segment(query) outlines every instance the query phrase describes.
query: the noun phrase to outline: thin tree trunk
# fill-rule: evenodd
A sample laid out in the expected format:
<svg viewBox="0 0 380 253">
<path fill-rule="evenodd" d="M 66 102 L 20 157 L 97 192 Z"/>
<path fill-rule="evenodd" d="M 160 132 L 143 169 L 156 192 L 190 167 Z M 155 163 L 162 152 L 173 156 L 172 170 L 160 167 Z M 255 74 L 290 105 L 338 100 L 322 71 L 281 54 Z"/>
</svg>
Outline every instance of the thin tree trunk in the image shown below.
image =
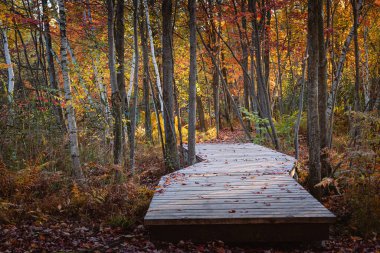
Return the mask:
<svg viewBox="0 0 380 253">
<path fill-rule="evenodd" d="M 153 100 L 154 109 L 157 121 L 157 128 L 160 142 L 162 150 L 163 155 L 165 158 L 165 147 L 164 143 L 162 130 L 161 123 L 159 116 L 158 103 L 159 99 L 155 97 L 154 92 L 152 81 L 150 78 L 150 76 L 148 76 L 149 78 L 149 82 L 151 93 Z"/>
<path fill-rule="evenodd" d="M 354 32 L 354 37 L 353 35 L 354 41 L 354 45 L 355 65 L 355 79 L 354 100 L 354 109 L 356 112 L 360 111 L 360 98 L 359 94 L 360 84 L 360 62 L 359 64 L 360 58 L 359 52 L 358 37 L 358 31 L 357 33 L 358 25 L 358 7 L 357 0 L 351 0 L 352 8 L 353 8 L 353 12 L 354 26 L 353 24 Z M 355 132 L 357 132 L 356 129 Z"/>
<path fill-rule="evenodd" d="M 231 102 L 229 96 L 225 93 L 227 93 L 224 88 L 223 90 L 224 96 L 224 108 L 225 112 L 224 115 L 227 123 L 230 127 L 230 130 L 233 131 L 233 127 L 232 122 L 230 115 L 230 106 Z M 221 70 L 222 72 L 224 81 L 227 85 L 228 88 L 227 70 L 225 66 L 225 60 L 224 53 L 221 49 L 221 53 L 220 55 L 221 57 L 220 62 L 220 66 L 222 66 Z"/>
<path fill-rule="evenodd" d="M 320 190 L 314 186 L 319 183 L 321 179 L 320 150 L 320 134 L 318 108 L 318 68 L 319 64 L 318 41 L 318 2 L 322 0 L 308 0 L 308 18 L 307 22 L 308 34 L 309 55 L 307 67 L 308 67 L 308 84 L 307 88 L 308 98 L 308 116 L 307 114 L 309 157 L 309 181 L 310 189 L 313 195 L 318 198 L 320 197 Z"/>
<path fill-rule="evenodd" d="M 308 44 L 305 53 L 305 57 L 302 62 L 302 69 L 301 84 L 301 88 L 299 100 L 298 112 L 297 119 L 295 125 L 295 134 L 294 138 L 295 154 L 295 158 L 298 159 L 299 157 L 299 130 L 302 116 L 303 108 L 304 93 L 305 87 L 305 77 L 306 67 L 306 63 L 308 56 Z"/>
<path fill-rule="evenodd" d="M 319 56 L 318 77 L 318 106 L 319 120 L 320 134 L 321 164 L 321 178 L 327 177 L 330 173 L 327 158 L 327 139 L 328 141 L 327 132 L 327 64 L 325 44 L 324 33 L 323 10 L 323 0 L 318 0 L 318 5 L 319 3 L 317 16 L 318 22 L 318 45 L 319 49 L 318 52 Z"/>
<path fill-rule="evenodd" d="M 261 105 L 261 116 L 268 119 L 271 128 L 272 134 L 272 139 L 276 149 L 279 150 L 279 143 L 276 131 L 274 125 L 271 113 L 269 101 L 269 96 L 267 88 L 265 84 L 263 75 L 262 71 L 261 60 L 261 52 L 260 43 L 259 30 L 257 22 L 257 18 L 256 1 L 258 0 L 250 0 L 249 2 L 251 6 L 250 8 L 253 13 L 252 24 L 253 28 L 252 39 L 254 46 L 255 50 L 256 62 L 256 72 L 258 88 L 258 101 Z"/>
<path fill-rule="evenodd" d="M 75 111 L 73 104 L 69 74 L 68 64 L 67 59 L 67 52 L 68 42 L 66 32 L 66 25 L 65 0 L 58 0 L 59 8 L 59 18 L 60 20 L 59 25 L 60 29 L 61 51 L 61 59 L 62 73 L 64 85 L 66 108 L 66 116 L 68 123 L 68 132 L 69 136 L 70 150 L 72 161 L 74 175 L 77 180 L 81 180 L 84 178 L 83 173 L 81 166 L 79 154 L 78 133 L 76 122 Z"/>
<path fill-rule="evenodd" d="M 164 113 L 163 112 L 165 135 L 165 154 L 166 152 L 165 163 L 167 168 L 173 170 L 179 167 L 179 160 L 177 146 L 176 135 L 174 121 L 174 99 L 173 76 L 173 69 L 172 46 L 172 36 L 173 32 L 172 27 L 172 4 L 171 0 L 163 0 L 162 5 L 162 52 L 163 74 L 163 91 Z"/>
<path fill-rule="evenodd" d="M 161 108 L 160 108 L 164 115 L 164 107 L 162 88 L 159 70 L 155 54 L 154 43 L 151 26 L 150 24 L 149 11 L 148 7 L 147 0 L 143 0 L 144 7 L 146 19 L 147 28 L 149 37 L 151 53 L 152 61 L 154 68 L 156 79 L 156 84 L 159 94 L 158 98 L 159 98 Z"/>
<path fill-rule="evenodd" d="M 134 173 L 135 155 L 135 136 L 137 121 L 137 114 L 138 92 L 138 81 L 139 61 L 138 38 L 138 19 L 139 1 L 137 0 L 133 0 L 134 9 L 134 13 L 133 15 L 134 21 L 133 25 L 134 29 L 134 52 L 135 57 L 134 59 L 135 63 L 133 87 L 133 95 L 131 100 L 130 111 L 130 123 L 131 121 L 129 141 L 130 147 L 130 159 L 129 164 L 131 172 Z"/>
<path fill-rule="evenodd" d="M 279 42 L 280 44 L 279 35 L 279 31 L 278 22 L 277 11 L 275 8 L 274 13 L 275 19 L 276 37 L 276 48 L 277 56 L 278 78 L 279 98 L 279 108 L 280 114 L 283 114 L 284 113 L 283 102 L 283 95 L 282 80 L 281 61 L 281 56 L 279 48 Z"/>
<path fill-rule="evenodd" d="M 354 26 L 352 26 L 350 31 L 344 43 L 339 59 L 334 76 L 334 78 L 328 98 L 327 105 L 327 118 L 329 119 L 328 130 L 328 146 L 331 147 L 332 143 L 332 135 L 334 116 L 334 111 L 336 100 L 336 94 L 337 94 L 341 78 L 343 73 L 343 69 L 346 58 L 347 53 L 353 37 L 354 35 Z M 363 0 L 358 0 L 357 6 L 358 14 L 362 8 L 363 2 Z M 362 16 L 364 17 L 366 13 L 365 12 Z"/>
<path fill-rule="evenodd" d="M 92 107 L 96 109 L 97 107 L 97 106 L 94 102 L 90 93 L 87 87 L 86 86 L 85 80 L 83 79 L 79 64 L 78 63 L 75 56 L 74 52 L 70 46 L 70 44 L 68 41 L 67 45 L 67 49 L 70 56 L 76 72 L 79 80 L 79 83 L 81 87 L 86 95 L 87 100 L 88 98 L 89 103 Z"/>
<path fill-rule="evenodd" d="M 6 30 L 8 28 L 4 27 L 6 28 L 0 29 L 2 30 L 4 55 L 5 55 L 5 62 L 7 65 L 8 76 L 7 95 L 8 101 L 10 105 L 11 106 L 12 106 L 14 99 L 14 81 L 15 77 L 9 47 L 8 38 Z M 1 21 L 0 22 L 0 26 L 2 26 L 3 25 Z"/>
<path fill-rule="evenodd" d="M 112 103 L 112 108 L 114 120 L 114 132 L 113 155 L 113 161 L 116 166 L 122 166 L 122 150 L 123 146 L 122 141 L 122 104 L 121 97 L 117 81 L 117 78 L 115 66 L 116 59 L 115 58 L 114 28 L 114 5 L 113 0 L 107 0 L 107 7 L 108 17 L 107 21 L 108 29 L 108 57 L 110 76 L 110 81 L 112 93 L 111 99 Z M 116 180 L 120 182 L 121 174 L 118 168 L 116 168 L 115 176 Z"/>
<path fill-rule="evenodd" d="M 368 26 L 364 27 L 363 35 L 363 39 L 365 55 L 365 61 L 363 69 L 364 69 L 363 88 L 364 97 L 365 111 L 369 111 L 370 109 L 370 81 L 369 62 L 368 43 Z"/>
<path fill-rule="evenodd" d="M 149 143 L 153 143 L 152 131 L 151 120 L 150 104 L 149 87 L 149 81 L 150 77 L 149 68 L 149 59 L 147 41 L 147 34 L 146 23 L 143 17 L 140 23 L 140 34 L 142 47 L 143 63 L 143 100 L 145 115 L 145 135 L 146 139 Z M 143 15 L 143 11 L 141 14 Z"/>
<path fill-rule="evenodd" d="M 188 164 L 191 165 L 196 162 L 195 146 L 196 136 L 196 80 L 197 70 L 196 47 L 197 43 L 196 38 L 196 0 L 188 0 L 188 9 L 190 17 L 189 21 L 190 37 L 190 62 L 189 85 L 189 111 L 188 134 Z"/>
<path fill-rule="evenodd" d="M 247 38 L 243 36 L 243 32 L 241 31 L 240 26 L 238 22 L 236 22 L 236 23 L 239 33 L 240 42 L 242 50 L 242 58 L 241 63 L 243 70 L 243 80 L 244 86 L 243 84 L 244 94 L 244 106 L 247 111 L 251 110 L 250 109 L 249 103 L 250 99 L 250 79 L 251 79 L 248 74 L 248 43 Z M 243 15 L 242 18 L 242 28 L 246 34 L 247 26 L 247 21 L 245 15 Z M 241 3 L 241 12 L 244 13 L 246 12 L 246 0 L 242 0 Z M 236 16 L 238 15 L 237 6 L 236 8 L 235 0 L 233 0 L 234 11 Z M 250 122 L 251 121 L 247 121 L 248 128 L 251 129 Z"/>
<path fill-rule="evenodd" d="M 48 67 L 50 86 L 52 90 L 53 99 L 56 100 L 59 98 L 59 89 L 57 80 L 56 75 L 52 50 L 52 43 L 50 31 L 50 27 L 48 17 L 47 15 L 48 11 L 48 7 L 47 0 L 42 0 L 43 14 L 42 20 L 43 18 L 44 31 L 46 51 L 46 55 Z M 58 124 L 62 127 L 62 129 L 66 131 L 66 127 L 63 115 L 63 111 L 61 106 L 57 104 L 58 105 L 53 105 L 54 111 L 55 111 Z"/>
<path fill-rule="evenodd" d="M 204 109 L 201 97 L 202 96 L 198 95 L 196 97 L 196 105 L 198 114 L 199 122 L 199 126 L 201 131 L 204 132 L 206 131 L 206 124 L 204 112 Z"/>
<path fill-rule="evenodd" d="M 121 99 L 121 103 L 122 117 L 124 116 L 126 118 L 126 122 L 129 122 L 127 115 L 128 106 L 126 98 L 125 75 L 125 58 L 124 60 L 125 48 L 124 38 L 125 32 L 124 9 L 124 0 L 116 0 L 116 4 L 115 9 L 116 10 L 115 17 L 114 37 L 116 58 L 116 66 L 117 84 Z M 125 129 L 129 129 L 125 126 L 129 123 L 125 124 L 122 120 L 123 124 L 122 130 L 123 156 L 125 156 L 127 143 L 126 139 L 126 133 Z"/>
<path fill-rule="evenodd" d="M 264 68 L 264 80 L 265 90 L 267 94 L 268 98 L 268 104 L 270 103 L 271 99 L 271 98 L 269 90 L 269 84 L 270 64 L 270 29 L 271 13 L 270 6 L 268 5 L 263 5 L 264 10 L 263 11 L 263 16 L 265 12 L 265 16 L 266 15 L 264 28 L 264 50 L 263 54 Z M 268 109 L 269 110 L 271 111 L 270 107 L 270 105 Z"/>
</svg>

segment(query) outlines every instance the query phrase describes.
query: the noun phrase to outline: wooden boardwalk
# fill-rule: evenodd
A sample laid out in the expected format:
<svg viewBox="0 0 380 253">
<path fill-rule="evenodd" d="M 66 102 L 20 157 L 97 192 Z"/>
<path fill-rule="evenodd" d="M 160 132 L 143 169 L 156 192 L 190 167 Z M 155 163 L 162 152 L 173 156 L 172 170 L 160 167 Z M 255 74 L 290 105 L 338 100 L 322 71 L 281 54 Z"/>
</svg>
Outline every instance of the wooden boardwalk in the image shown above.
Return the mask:
<svg viewBox="0 0 380 253">
<path fill-rule="evenodd" d="M 295 164 L 294 158 L 261 146 L 249 143 L 250 144 L 196 144 L 197 155 L 204 160 L 194 165 L 162 177 L 145 218 L 145 224 L 149 229 L 153 239 L 170 240 L 192 239 L 196 241 L 213 240 L 220 239 L 226 241 L 240 242 L 263 241 L 288 241 L 321 240 L 328 238 L 329 224 L 335 221 L 335 216 L 314 198 L 299 184 L 289 175 Z"/>
</svg>

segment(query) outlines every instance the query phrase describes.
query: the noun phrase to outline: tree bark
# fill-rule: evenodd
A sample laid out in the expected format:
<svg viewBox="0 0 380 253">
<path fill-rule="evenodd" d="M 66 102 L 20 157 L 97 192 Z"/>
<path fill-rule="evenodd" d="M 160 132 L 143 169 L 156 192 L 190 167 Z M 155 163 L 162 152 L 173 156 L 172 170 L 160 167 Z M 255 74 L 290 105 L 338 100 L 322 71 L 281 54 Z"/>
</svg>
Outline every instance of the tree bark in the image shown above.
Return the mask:
<svg viewBox="0 0 380 253">
<path fill-rule="evenodd" d="M 320 134 L 318 108 L 318 69 L 319 65 L 318 38 L 318 10 L 319 0 L 308 0 L 308 17 L 307 21 L 309 53 L 307 68 L 308 68 L 308 84 L 307 88 L 308 96 L 308 112 L 307 116 L 308 128 L 309 163 L 309 181 L 310 189 L 313 195 L 318 198 L 320 197 L 319 189 L 314 186 L 319 183 L 321 179 L 320 150 Z"/>
<path fill-rule="evenodd" d="M 271 14 L 270 5 L 263 5 L 263 16 L 265 12 L 266 18 L 265 17 L 264 36 L 264 51 L 263 55 L 264 67 L 264 77 L 265 77 L 264 81 L 265 89 L 268 95 L 268 102 L 270 103 L 271 99 L 269 89 L 269 84 L 270 64 L 270 28 Z M 269 109 L 271 111 L 270 106 Z"/>
<path fill-rule="evenodd" d="M 147 34 L 146 23 L 143 17 L 140 23 L 140 34 L 142 47 L 143 63 L 143 100 L 145 115 L 145 135 L 146 139 L 149 143 L 153 143 L 151 117 L 149 84 L 150 77 L 149 68 L 149 58 L 147 42 Z M 142 11 L 142 15 L 144 14 Z"/>
<path fill-rule="evenodd" d="M 163 0 L 162 5 L 162 52 L 163 74 L 163 93 L 164 111 L 163 116 L 164 120 L 165 140 L 165 154 L 166 152 L 165 163 L 167 168 L 173 170 L 179 167 L 179 160 L 177 146 L 176 135 L 174 121 L 174 100 L 173 77 L 173 69 L 172 46 L 172 37 L 173 33 L 172 26 L 172 0 Z"/>
<path fill-rule="evenodd" d="M 118 85 L 115 64 L 116 61 L 115 56 L 114 29 L 114 5 L 113 0 L 107 0 L 107 7 L 108 17 L 107 21 L 108 29 L 108 57 L 110 76 L 110 82 L 112 93 L 111 99 L 112 103 L 112 108 L 114 120 L 114 132 L 113 155 L 113 161 L 115 165 L 120 166 L 122 165 L 122 150 L 123 146 L 122 141 L 122 104 L 121 97 Z M 119 181 L 121 176 L 120 172 L 117 167 L 115 174 L 116 180 Z"/>
<path fill-rule="evenodd" d="M 49 21 L 48 12 L 48 7 L 47 0 L 42 0 L 43 13 L 42 20 L 43 20 L 44 32 L 46 52 L 50 86 L 52 90 L 53 99 L 56 100 L 59 98 L 59 89 L 55 71 L 54 60 L 52 52 L 52 42 L 51 38 Z M 64 131 L 67 131 L 66 127 L 62 108 L 59 104 L 52 106 L 55 112 L 58 124 L 61 126 Z"/>
<path fill-rule="evenodd" d="M 69 142 L 70 146 L 70 150 L 72 161 L 74 176 L 76 180 L 82 180 L 84 177 L 83 172 L 81 166 L 79 154 L 78 133 L 76 122 L 75 110 L 73 104 L 69 74 L 68 64 L 67 59 L 67 52 L 68 42 L 66 32 L 66 19 L 65 4 L 65 0 L 58 0 L 59 8 L 59 18 L 60 20 L 59 25 L 60 29 L 61 53 L 61 61 L 62 73 L 64 85 L 66 108 L 66 116 L 68 124 Z"/>
<path fill-rule="evenodd" d="M 159 98 L 161 108 L 160 108 L 162 112 L 164 112 L 163 101 L 163 97 L 162 88 L 159 70 L 155 54 L 154 43 L 151 26 L 150 24 L 149 11 L 148 7 L 147 0 L 143 0 L 144 7 L 146 19 L 147 28 L 149 37 L 151 53 L 152 61 L 153 64 L 156 77 L 156 85 L 159 93 L 158 100 Z"/>
<path fill-rule="evenodd" d="M 276 37 L 276 48 L 277 56 L 278 78 L 279 98 L 278 103 L 279 101 L 279 108 L 280 114 L 283 114 L 284 113 L 283 102 L 283 95 L 282 80 L 281 61 L 281 56 L 279 48 L 279 42 L 280 44 L 279 37 L 279 31 L 278 22 L 277 11 L 275 8 L 274 13 L 275 19 Z"/>
<path fill-rule="evenodd" d="M 360 111 L 360 98 L 359 94 L 360 84 L 360 62 L 359 64 L 360 58 L 359 52 L 358 37 L 358 31 L 357 33 L 358 25 L 358 5 L 357 0 L 351 0 L 351 4 L 353 9 L 353 23 L 354 33 L 353 37 L 354 41 L 354 45 L 355 65 L 355 79 L 354 100 L 354 109 L 356 112 Z M 356 129 L 355 132 L 357 132 Z"/>
<path fill-rule="evenodd" d="M 318 22 L 318 52 L 319 56 L 318 77 L 318 109 L 319 117 L 320 137 L 321 159 L 321 178 L 327 177 L 330 173 L 327 159 L 327 155 L 326 151 L 328 138 L 327 135 L 327 64 L 325 44 L 324 33 L 323 10 L 323 0 L 318 0 L 318 12 L 317 16 Z"/>
<path fill-rule="evenodd" d="M 370 109 L 370 81 L 369 62 L 368 43 L 368 27 L 364 27 L 363 36 L 363 40 L 365 56 L 365 60 L 363 69 L 364 69 L 363 87 L 364 103 L 365 107 L 365 111 L 369 111 Z"/>
<path fill-rule="evenodd" d="M 7 64 L 8 77 L 7 94 L 8 101 L 11 107 L 14 101 L 14 83 L 15 77 L 9 47 L 8 38 L 7 34 L 6 27 L 5 27 L 1 29 L 3 38 L 3 46 L 5 59 L 5 63 Z M 4 25 L 2 23 L 0 19 L 0 26 Z"/>
<path fill-rule="evenodd" d="M 190 19 L 189 18 L 190 41 L 189 40 L 190 46 L 190 62 L 189 85 L 189 105 L 188 140 L 188 164 L 191 165 L 196 162 L 195 146 L 196 136 L 196 80 L 197 70 L 196 47 L 197 42 L 196 39 L 196 0 L 188 0 L 188 8 Z"/>
<path fill-rule="evenodd" d="M 196 95 L 196 105 L 198 114 L 199 122 L 199 126 L 201 131 L 204 132 L 208 129 L 206 129 L 206 124 L 204 111 L 204 107 L 202 101 L 202 99 L 200 95 Z"/>
<path fill-rule="evenodd" d="M 116 69 L 117 83 L 121 100 L 121 104 L 122 118 L 125 117 L 127 122 L 129 122 L 127 117 L 128 113 L 127 114 L 128 107 L 126 95 L 125 78 L 125 56 L 124 58 L 125 50 L 124 36 L 125 32 L 124 9 L 124 0 L 116 0 L 116 4 L 115 9 L 116 10 L 115 17 L 114 37 L 116 58 Z M 122 120 L 122 142 L 123 147 L 122 149 L 124 154 L 125 154 L 127 142 L 126 141 L 126 133 L 125 129 L 129 129 L 124 125 L 126 125 Z"/>
<path fill-rule="evenodd" d="M 133 0 L 134 9 L 134 13 L 133 15 L 134 21 L 133 25 L 134 29 L 134 53 L 135 57 L 134 59 L 135 63 L 133 87 L 133 95 L 131 99 L 130 112 L 130 123 L 131 121 L 129 141 L 130 147 L 130 159 L 129 164 L 131 172 L 134 173 L 135 155 L 135 136 L 137 121 L 137 114 L 138 92 L 138 81 L 139 61 L 138 38 L 138 20 L 139 0 Z"/>
<path fill-rule="evenodd" d="M 308 56 L 308 44 L 305 53 L 305 57 L 302 62 L 302 68 L 301 85 L 301 89 L 299 98 L 299 102 L 297 119 L 295 125 L 295 134 L 294 138 L 295 154 L 295 158 L 298 159 L 299 157 L 299 131 L 301 120 L 303 109 L 304 94 L 305 86 L 305 79 L 306 67 L 306 63 Z"/>
</svg>

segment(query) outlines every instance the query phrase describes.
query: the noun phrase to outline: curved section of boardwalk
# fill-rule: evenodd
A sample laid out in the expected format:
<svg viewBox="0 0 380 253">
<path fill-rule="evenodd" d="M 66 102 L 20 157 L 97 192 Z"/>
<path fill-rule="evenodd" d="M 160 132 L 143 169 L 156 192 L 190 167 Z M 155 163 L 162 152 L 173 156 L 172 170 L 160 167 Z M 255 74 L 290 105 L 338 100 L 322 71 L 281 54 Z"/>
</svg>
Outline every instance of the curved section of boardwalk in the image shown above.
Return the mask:
<svg viewBox="0 0 380 253">
<path fill-rule="evenodd" d="M 197 144 L 196 150 L 198 155 L 203 161 L 194 165 L 162 177 L 145 218 L 145 223 L 148 227 L 153 238 L 167 240 L 191 239 L 200 241 L 220 239 L 226 241 L 244 242 L 255 241 L 285 241 L 322 240 L 328 238 L 328 227 L 336 217 L 314 198 L 299 184 L 289 174 L 295 163 L 294 158 L 261 146 L 250 144 Z"/>
</svg>

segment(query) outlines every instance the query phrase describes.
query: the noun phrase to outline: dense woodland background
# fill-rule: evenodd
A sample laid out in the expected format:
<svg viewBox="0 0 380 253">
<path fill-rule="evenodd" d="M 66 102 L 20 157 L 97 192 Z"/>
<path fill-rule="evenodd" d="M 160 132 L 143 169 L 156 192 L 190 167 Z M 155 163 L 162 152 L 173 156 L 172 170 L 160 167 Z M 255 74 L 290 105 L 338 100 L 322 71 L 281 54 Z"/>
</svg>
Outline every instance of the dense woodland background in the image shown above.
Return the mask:
<svg viewBox="0 0 380 253">
<path fill-rule="evenodd" d="M 299 181 L 339 217 L 326 250 L 343 248 L 376 250 L 380 225 L 380 2 L 376 0 L 197 0 L 180 1 L 125 0 L 1 0 L 0 5 L 0 228 L 0 250 L 13 248 L 58 250 L 83 248 L 104 250 L 108 247 L 146 247 L 151 251 L 157 246 L 149 244 L 141 222 L 160 176 L 195 162 L 195 142 L 255 142 L 297 157 Z M 200 245 L 185 244 L 181 246 L 163 245 L 170 251 L 175 247 L 199 250 Z M 226 246 L 212 243 L 202 247 L 212 251 Z M 65 234 L 82 235 L 76 244 Z M 132 237 L 120 237 L 126 231 Z M 49 232 L 38 232 L 41 227 Z"/>
</svg>

